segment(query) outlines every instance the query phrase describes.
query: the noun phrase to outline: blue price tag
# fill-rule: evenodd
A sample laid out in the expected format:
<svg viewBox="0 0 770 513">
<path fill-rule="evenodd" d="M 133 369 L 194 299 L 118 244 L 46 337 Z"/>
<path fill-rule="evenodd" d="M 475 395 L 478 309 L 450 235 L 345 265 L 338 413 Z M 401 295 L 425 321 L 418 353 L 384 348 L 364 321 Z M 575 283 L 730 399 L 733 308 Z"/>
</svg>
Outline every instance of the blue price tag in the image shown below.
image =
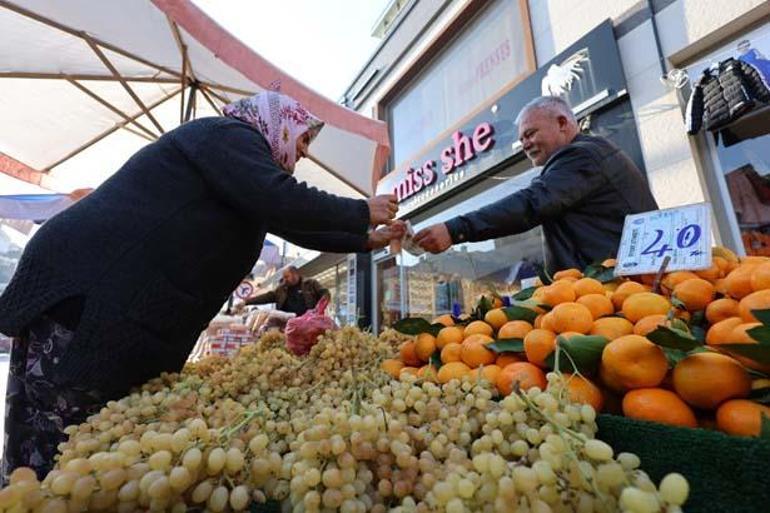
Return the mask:
<svg viewBox="0 0 770 513">
<path fill-rule="evenodd" d="M 626 217 L 615 270 L 615 275 L 633 275 L 657 272 L 666 257 L 670 258 L 666 271 L 671 271 L 707 269 L 711 264 L 711 245 L 710 206 L 707 202 L 686 206 L 631 215 Z"/>
</svg>

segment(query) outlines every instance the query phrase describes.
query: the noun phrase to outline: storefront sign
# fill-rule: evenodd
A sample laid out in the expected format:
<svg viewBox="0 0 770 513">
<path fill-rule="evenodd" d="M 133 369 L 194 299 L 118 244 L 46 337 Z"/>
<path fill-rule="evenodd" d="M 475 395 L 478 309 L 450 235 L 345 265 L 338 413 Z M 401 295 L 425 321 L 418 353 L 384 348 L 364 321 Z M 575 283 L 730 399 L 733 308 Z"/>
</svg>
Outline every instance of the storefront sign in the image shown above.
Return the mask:
<svg viewBox="0 0 770 513">
<path fill-rule="evenodd" d="M 404 217 L 434 201 L 445 194 L 491 170 L 504 161 L 521 152 L 515 118 L 526 103 L 545 92 L 561 95 L 578 113 L 585 115 L 625 93 L 625 80 L 611 21 L 604 22 L 564 51 L 542 66 L 534 73 L 458 126 L 448 127 L 445 134 L 436 134 L 437 142 L 426 147 L 406 164 L 391 172 L 378 182 L 377 194 L 395 193 L 400 203 L 399 216 Z"/>
<path fill-rule="evenodd" d="M 480 154 L 490 149 L 494 144 L 494 130 L 490 123 L 484 122 L 476 126 L 471 136 L 465 135 L 459 130 L 452 135 L 452 144 L 444 148 L 441 152 L 441 167 L 440 172 L 444 175 L 450 174 Z M 437 164 L 435 160 L 429 160 L 415 170 L 412 166 L 407 170 L 405 178 L 397 183 L 393 191 L 400 203 L 436 182 L 438 177 L 437 170 Z"/>
<path fill-rule="evenodd" d="M 616 275 L 634 275 L 658 272 L 665 259 L 669 259 L 666 271 L 696 270 L 708 268 L 711 264 L 711 246 L 710 205 L 705 203 L 654 211 L 626 216 L 621 243 L 617 256 Z"/>
</svg>

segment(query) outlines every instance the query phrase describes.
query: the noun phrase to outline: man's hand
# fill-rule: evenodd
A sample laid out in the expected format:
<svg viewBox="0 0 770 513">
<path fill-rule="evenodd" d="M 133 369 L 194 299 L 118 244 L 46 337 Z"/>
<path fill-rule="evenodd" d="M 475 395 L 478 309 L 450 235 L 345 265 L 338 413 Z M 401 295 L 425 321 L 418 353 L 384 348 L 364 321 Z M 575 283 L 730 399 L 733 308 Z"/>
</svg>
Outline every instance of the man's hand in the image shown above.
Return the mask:
<svg viewBox="0 0 770 513">
<path fill-rule="evenodd" d="M 370 223 L 373 227 L 380 224 L 388 224 L 395 216 L 398 210 L 397 200 L 395 195 L 378 195 L 366 200 L 369 209 Z"/>
<path fill-rule="evenodd" d="M 452 244 L 451 237 L 445 223 L 439 223 L 420 230 L 414 237 L 414 241 L 425 250 L 432 253 L 440 253 L 448 249 Z"/>
<path fill-rule="evenodd" d="M 389 226 L 381 228 L 375 231 L 370 232 L 367 244 L 367 249 L 371 250 L 378 249 L 385 247 L 390 241 L 395 239 L 400 240 L 406 233 L 406 224 L 402 221 L 397 220 L 392 222 Z"/>
</svg>

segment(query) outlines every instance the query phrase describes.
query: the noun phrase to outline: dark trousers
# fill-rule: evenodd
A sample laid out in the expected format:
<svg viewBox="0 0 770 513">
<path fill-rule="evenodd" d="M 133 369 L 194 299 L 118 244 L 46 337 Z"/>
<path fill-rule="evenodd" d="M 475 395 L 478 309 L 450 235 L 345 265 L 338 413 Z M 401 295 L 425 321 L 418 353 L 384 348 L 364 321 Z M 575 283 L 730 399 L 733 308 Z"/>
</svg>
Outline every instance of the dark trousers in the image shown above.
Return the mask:
<svg viewBox="0 0 770 513">
<path fill-rule="evenodd" d="M 65 384 L 68 380 L 61 380 L 57 366 L 60 359 L 74 338 L 74 332 L 47 317 L 43 316 L 31 324 L 22 336 L 13 340 L 5 406 L 5 431 L 4 450 L 1 472 L 3 485 L 7 484 L 10 473 L 17 467 L 24 466 L 33 468 L 41 481 L 53 467 L 58 445 L 68 438 L 62 430 L 69 425 L 83 423 L 89 415 L 99 411 L 105 401 L 99 392 Z"/>
</svg>

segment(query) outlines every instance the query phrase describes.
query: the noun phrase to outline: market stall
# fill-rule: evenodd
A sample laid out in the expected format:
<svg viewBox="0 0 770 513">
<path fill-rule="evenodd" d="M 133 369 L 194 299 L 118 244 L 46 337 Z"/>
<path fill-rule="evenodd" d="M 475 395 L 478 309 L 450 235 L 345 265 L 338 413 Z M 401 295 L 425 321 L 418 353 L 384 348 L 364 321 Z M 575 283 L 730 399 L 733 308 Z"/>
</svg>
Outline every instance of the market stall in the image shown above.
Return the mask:
<svg viewBox="0 0 770 513">
<path fill-rule="evenodd" d="M 164 376 L 143 385 L 143 392 L 115 401 L 81 427 L 70 426 L 56 468 L 40 483 L 25 469 L 18 469 L 0 495 L 0 507 L 27 512 L 33 507 L 131 511 L 138 506 L 160 511 L 282 511 L 499 511 L 758 512 L 765 503 L 770 482 L 762 469 L 770 454 L 769 390 L 770 258 L 740 258 L 718 246 L 707 253 L 707 268 L 665 271 L 664 267 L 687 265 L 677 258 L 665 260 L 657 273 L 617 275 L 626 258 L 541 277 L 541 283 L 507 297 L 486 296 L 473 311 L 434 319 L 406 318 L 378 336 L 350 327 L 319 332 L 308 354 L 295 354 L 283 333 L 268 332 L 230 356 L 212 355 L 188 364 L 181 374 Z"/>
<path fill-rule="evenodd" d="M 84 0 L 64 3 L 31 1 L 0 1 L 0 108 L 4 114 L 0 132 L 0 172 L 59 191 L 63 184 L 96 185 L 117 169 L 132 153 L 181 123 L 197 116 L 218 115 L 223 105 L 262 90 L 276 89 L 296 99 L 327 124 L 314 143 L 310 157 L 297 168 L 296 177 L 342 195 L 361 197 L 372 192 L 371 171 L 382 166 L 389 147 L 386 124 L 359 115 L 312 91 L 233 37 L 188 0 L 156 0 L 92 2 Z M 104 168 L 85 175 L 80 167 L 92 154 L 101 155 Z"/>
</svg>

